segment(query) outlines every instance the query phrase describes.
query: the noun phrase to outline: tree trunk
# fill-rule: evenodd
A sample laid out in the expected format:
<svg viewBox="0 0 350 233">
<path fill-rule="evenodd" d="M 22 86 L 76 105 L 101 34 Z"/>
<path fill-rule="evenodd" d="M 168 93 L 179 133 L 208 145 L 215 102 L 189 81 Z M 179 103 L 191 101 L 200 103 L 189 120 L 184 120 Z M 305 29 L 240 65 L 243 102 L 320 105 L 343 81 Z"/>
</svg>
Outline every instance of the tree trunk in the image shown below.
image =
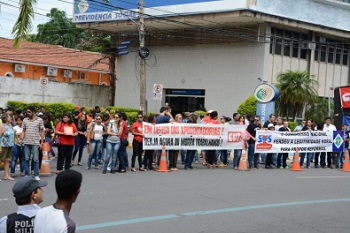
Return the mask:
<svg viewBox="0 0 350 233">
<path fill-rule="evenodd" d="M 116 81 L 116 71 L 115 66 L 116 60 L 116 56 L 115 54 L 111 54 L 109 57 L 109 61 L 110 79 L 110 85 L 109 90 L 110 88 L 109 95 L 109 104 L 110 106 L 114 106 L 115 104 L 115 99 Z"/>
</svg>

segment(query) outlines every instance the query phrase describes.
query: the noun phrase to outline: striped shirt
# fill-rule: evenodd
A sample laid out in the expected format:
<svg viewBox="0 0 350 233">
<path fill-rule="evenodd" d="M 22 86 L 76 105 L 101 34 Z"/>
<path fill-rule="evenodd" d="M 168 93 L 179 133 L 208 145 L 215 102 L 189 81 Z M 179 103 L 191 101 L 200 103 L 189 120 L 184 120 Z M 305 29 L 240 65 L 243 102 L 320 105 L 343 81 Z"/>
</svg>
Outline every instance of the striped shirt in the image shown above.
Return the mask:
<svg viewBox="0 0 350 233">
<path fill-rule="evenodd" d="M 33 120 L 26 118 L 24 119 L 22 125 L 24 131 L 25 129 L 25 135 L 23 140 L 23 144 L 34 145 L 40 145 L 41 136 L 40 135 L 40 131 L 44 129 L 42 118 L 37 117 Z"/>
</svg>

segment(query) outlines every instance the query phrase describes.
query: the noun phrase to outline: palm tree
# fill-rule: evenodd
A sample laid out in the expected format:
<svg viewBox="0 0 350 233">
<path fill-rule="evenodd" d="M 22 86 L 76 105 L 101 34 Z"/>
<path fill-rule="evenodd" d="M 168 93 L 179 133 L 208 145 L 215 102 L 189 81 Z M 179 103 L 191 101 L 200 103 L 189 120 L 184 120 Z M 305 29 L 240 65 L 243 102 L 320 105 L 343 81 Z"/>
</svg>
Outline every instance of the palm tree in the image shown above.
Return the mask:
<svg viewBox="0 0 350 233">
<path fill-rule="evenodd" d="M 277 85 L 276 85 L 280 92 L 280 96 L 277 101 L 278 111 L 282 116 L 284 115 L 287 119 L 290 114 L 293 116 L 293 122 L 296 116 L 302 112 L 306 105 L 312 105 L 316 100 L 317 94 L 318 82 L 312 78 L 314 77 L 307 72 L 291 71 L 287 71 L 287 72 L 279 74 L 277 78 Z"/>
<path fill-rule="evenodd" d="M 30 32 L 32 28 L 32 20 L 34 17 L 34 7 L 33 7 L 37 2 L 37 0 L 19 0 L 19 5 L 20 13 L 14 26 L 12 32 L 12 34 L 14 34 L 15 41 L 14 42 L 14 46 L 18 48 L 20 43 L 20 41 L 24 41 Z"/>
</svg>

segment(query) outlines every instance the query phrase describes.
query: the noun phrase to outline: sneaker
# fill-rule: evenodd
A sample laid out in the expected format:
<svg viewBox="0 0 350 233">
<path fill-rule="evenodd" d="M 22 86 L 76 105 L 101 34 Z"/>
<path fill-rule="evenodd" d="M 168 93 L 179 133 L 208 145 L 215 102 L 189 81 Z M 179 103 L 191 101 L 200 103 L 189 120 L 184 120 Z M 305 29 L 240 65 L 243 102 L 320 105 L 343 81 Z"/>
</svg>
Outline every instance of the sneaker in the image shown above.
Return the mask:
<svg viewBox="0 0 350 233">
<path fill-rule="evenodd" d="M 285 166 L 287 167 L 284 167 L 284 169 L 289 169 L 289 166 Z"/>
<path fill-rule="evenodd" d="M 198 160 L 195 160 L 195 164 L 198 164 L 199 163 Z"/>
<path fill-rule="evenodd" d="M 233 169 L 236 170 L 239 168 L 235 166 Z"/>
<path fill-rule="evenodd" d="M 89 166 L 84 169 L 89 170 L 92 168 Z"/>
<path fill-rule="evenodd" d="M 77 166 L 83 166 L 83 165 L 80 161 L 79 163 L 78 161 Z"/>
<path fill-rule="evenodd" d="M 107 170 L 110 171 L 111 169 L 111 167 L 107 167 Z"/>
<path fill-rule="evenodd" d="M 315 168 L 320 168 L 320 166 L 318 165 L 316 165 Z"/>
<path fill-rule="evenodd" d="M 34 176 L 35 180 L 39 181 L 42 180 L 38 177 L 40 176 L 35 176 L 35 178 Z"/>
<path fill-rule="evenodd" d="M 259 169 L 259 166 L 254 166 L 255 169 Z"/>
<path fill-rule="evenodd" d="M 174 167 L 176 168 L 172 168 L 171 170 L 176 171 L 178 171 L 178 168 Z"/>
<path fill-rule="evenodd" d="M 100 170 L 100 167 L 99 166 L 95 166 L 96 171 L 97 170 Z"/>
<path fill-rule="evenodd" d="M 279 167 L 279 169 L 285 169 L 283 167 Z"/>
<path fill-rule="evenodd" d="M 104 169 L 102 173 L 102 174 L 106 174 L 107 170 Z"/>
<path fill-rule="evenodd" d="M 227 167 L 227 164 L 222 163 L 218 166 L 221 167 Z"/>
</svg>

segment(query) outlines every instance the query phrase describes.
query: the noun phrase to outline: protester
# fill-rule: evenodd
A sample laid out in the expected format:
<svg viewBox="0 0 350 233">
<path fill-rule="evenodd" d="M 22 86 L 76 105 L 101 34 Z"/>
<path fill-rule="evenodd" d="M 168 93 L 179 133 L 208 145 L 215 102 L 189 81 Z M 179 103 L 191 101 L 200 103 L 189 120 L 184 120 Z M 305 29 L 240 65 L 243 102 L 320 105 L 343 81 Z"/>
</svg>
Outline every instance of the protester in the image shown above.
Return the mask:
<svg viewBox="0 0 350 233">
<path fill-rule="evenodd" d="M 184 168 L 185 170 L 192 169 L 193 169 L 192 164 L 194 157 L 194 155 L 196 150 L 187 150 L 185 161 L 185 164 Z M 192 112 L 188 121 L 186 122 L 189 124 L 196 124 L 199 116 L 198 115 L 197 113 L 193 112 Z"/>
<path fill-rule="evenodd" d="M 28 232 L 33 232 L 34 228 L 34 219 L 36 215 L 40 208 L 38 204 L 42 203 L 43 199 L 43 192 L 42 187 L 45 187 L 47 185 L 47 181 L 38 181 L 32 176 L 21 177 L 21 178 L 17 180 L 12 189 L 13 194 L 15 198 L 15 201 L 18 206 L 17 212 L 5 216 L 0 219 L 0 233 L 13 232 L 13 233 L 17 232 L 21 233 Z"/>
<path fill-rule="evenodd" d="M 23 176 L 24 176 L 25 161 L 25 154 L 24 149 L 20 136 L 23 130 L 22 126 L 23 118 L 24 117 L 18 117 L 16 116 L 15 118 L 16 122 L 16 126 L 13 128 L 15 132 L 14 145 L 12 148 L 11 170 L 11 177 L 15 177 L 15 168 L 17 163 L 17 159 L 19 159 L 20 165 L 20 175 Z"/>
<path fill-rule="evenodd" d="M 51 233 L 76 232 L 76 224 L 72 218 L 69 215 L 73 204 L 76 200 L 79 194 L 82 181 L 82 174 L 76 171 L 72 170 L 66 170 L 57 175 L 55 183 L 55 187 L 57 195 L 57 199 L 54 204 L 43 208 L 38 211 L 34 223 L 34 233 Z"/>
<path fill-rule="evenodd" d="M 108 136 L 106 140 L 107 156 L 105 161 L 104 164 L 103 174 L 106 174 L 107 170 L 107 168 L 110 158 L 112 158 L 111 164 L 111 168 L 110 170 L 113 175 L 115 172 L 116 161 L 118 153 L 118 151 L 120 147 L 120 136 L 122 135 L 123 131 L 123 127 L 121 122 L 122 118 L 122 117 L 121 113 L 116 113 L 113 121 L 110 122 L 107 131 Z M 124 163 L 123 158 L 119 158 L 119 163 Z M 121 165 L 122 168 L 125 165 Z"/>
<path fill-rule="evenodd" d="M 4 180 L 9 180 L 13 181 L 14 179 L 10 176 L 9 172 L 10 164 L 12 157 L 12 148 L 14 145 L 15 133 L 12 127 L 12 117 L 8 114 L 6 113 L 1 115 L 2 124 L 0 126 L 0 161 L 4 161 Z"/>
<path fill-rule="evenodd" d="M 272 166 L 272 159 L 273 153 L 267 153 L 266 159 L 265 162 L 265 167 L 266 169 L 270 169 L 274 168 Z M 275 127 L 274 124 L 270 123 L 267 127 L 268 130 L 275 131 Z"/>
<path fill-rule="evenodd" d="M 286 162 L 288 155 L 288 153 L 279 153 L 277 157 L 277 168 L 283 169 L 281 168 L 288 169 L 290 168 L 288 167 Z M 279 131 L 282 132 L 289 132 L 291 131 L 288 126 L 288 122 L 289 121 L 285 120 L 283 122 L 283 127 L 279 128 Z M 283 167 L 281 167 L 281 162 L 282 164 Z"/>
<path fill-rule="evenodd" d="M 83 166 L 82 161 L 81 163 L 83 152 L 83 150 L 86 144 L 87 130 L 87 124 L 86 115 L 84 114 L 82 114 L 78 120 L 78 122 L 76 126 L 78 131 L 78 133 L 76 137 L 75 136 L 74 146 L 74 150 L 71 162 L 71 167 L 72 165 L 73 167 L 76 154 L 79 152 L 77 165 L 79 166 Z"/>
<path fill-rule="evenodd" d="M 102 123 L 102 119 L 100 115 L 96 115 L 95 120 L 95 121 L 91 123 L 88 127 L 87 132 L 87 144 L 92 147 L 90 152 L 89 150 L 89 154 L 88 165 L 86 169 L 91 169 L 92 160 L 94 159 L 95 163 L 95 169 L 100 169 L 98 165 L 98 156 L 101 150 L 103 142 L 103 136 L 106 132 L 106 128 Z M 88 144 L 92 143 L 91 144 L 91 145 Z M 108 146 L 107 149 L 108 151 Z"/>
<path fill-rule="evenodd" d="M 153 166 L 153 155 L 155 151 L 153 150 L 145 150 L 143 161 L 144 169 L 151 170 L 155 170 L 155 168 Z M 156 120 L 156 116 L 152 114 L 149 115 L 147 122 L 154 125 Z"/>
<path fill-rule="evenodd" d="M 179 153 L 179 150 L 169 150 L 169 169 L 173 171 L 177 171 L 178 170 L 177 166 L 177 162 Z M 182 124 L 183 122 L 182 118 L 183 120 L 182 114 L 176 114 L 175 116 L 175 120 L 174 124 Z M 187 119 L 187 123 L 188 121 L 190 119 Z"/>
<path fill-rule="evenodd" d="M 211 150 L 206 150 L 206 159 L 208 164 L 208 168 L 211 169 L 216 167 L 217 159 L 216 154 L 216 150 L 210 149 Z M 214 111 L 210 113 L 210 120 L 206 123 L 209 124 L 220 124 L 217 120 L 218 116 L 218 112 L 216 111 Z"/>
<path fill-rule="evenodd" d="M 251 136 L 248 142 L 248 160 L 249 168 L 253 168 L 252 167 L 254 164 L 254 168 L 259 168 L 258 165 L 259 154 L 255 152 L 256 133 L 256 131 L 261 129 L 260 121 L 260 117 L 259 116 L 255 116 L 253 119 L 253 123 L 252 121 L 247 128 L 247 130 Z"/>
<path fill-rule="evenodd" d="M 336 127 L 332 124 L 331 123 L 331 117 L 326 117 L 325 119 L 325 123 L 323 129 L 324 132 L 330 132 L 337 131 Z M 327 167 L 333 169 L 332 163 L 332 159 L 333 155 L 335 158 L 335 156 L 336 155 L 331 152 L 326 152 L 327 158 Z"/>
<path fill-rule="evenodd" d="M 63 169 L 63 164 L 65 170 L 69 170 L 71 166 L 71 161 L 74 144 L 74 137 L 77 136 L 78 132 L 77 128 L 73 122 L 69 113 L 64 113 L 62 117 L 62 121 L 60 123 L 56 125 L 55 131 L 56 135 L 59 135 L 60 141 L 58 157 L 57 162 L 57 169 L 56 174 L 60 173 Z"/>
<path fill-rule="evenodd" d="M 137 116 L 137 120 L 132 126 L 132 133 L 134 136 L 133 143 L 132 141 L 133 149 L 133 153 L 131 163 L 131 171 L 135 172 L 136 171 L 135 164 L 136 157 L 138 158 L 139 170 L 142 171 L 146 171 L 142 166 L 142 161 L 143 141 L 143 136 L 144 138 L 143 129 L 143 116 L 140 112 Z"/>
<path fill-rule="evenodd" d="M 23 121 L 23 126 L 22 124 L 23 129 L 21 139 L 23 142 L 25 150 L 25 175 L 29 175 L 30 168 L 29 167 L 29 163 L 31 159 L 31 156 L 33 156 L 33 160 L 34 172 L 35 179 L 40 180 L 39 175 L 39 149 L 41 150 L 43 142 L 45 141 L 44 128 L 43 122 L 41 118 L 36 116 L 35 112 L 35 108 L 33 106 L 29 106 L 26 111 L 27 117 Z"/>
</svg>

